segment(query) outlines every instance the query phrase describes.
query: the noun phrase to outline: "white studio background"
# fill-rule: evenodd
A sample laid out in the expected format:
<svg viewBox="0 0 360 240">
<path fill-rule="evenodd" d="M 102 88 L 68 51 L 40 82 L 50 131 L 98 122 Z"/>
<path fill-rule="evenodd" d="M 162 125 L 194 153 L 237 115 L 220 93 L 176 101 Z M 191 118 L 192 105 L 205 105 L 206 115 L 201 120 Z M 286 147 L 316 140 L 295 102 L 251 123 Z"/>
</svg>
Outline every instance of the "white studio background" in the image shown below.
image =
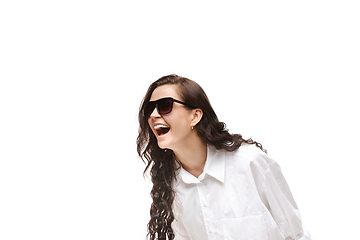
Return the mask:
<svg viewBox="0 0 360 240">
<path fill-rule="evenodd" d="M 137 119 L 138 107 L 149 85 L 161 76 L 173 73 L 195 80 L 205 89 L 220 120 L 226 122 L 230 131 L 260 141 L 270 154 L 281 166 L 302 214 L 305 225 L 316 239 L 354 239 L 357 233 L 360 197 L 357 184 L 360 180 L 358 172 L 359 116 L 359 68 L 360 64 L 359 5 L 356 1 L 255 1 L 248 2 L 222 1 L 126 1 L 72 1 L 1 1 L 0 7 L 0 239 L 145 239 L 151 201 L 149 194 L 151 186 L 149 180 L 142 177 L 144 165 L 136 155 Z"/>
</svg>

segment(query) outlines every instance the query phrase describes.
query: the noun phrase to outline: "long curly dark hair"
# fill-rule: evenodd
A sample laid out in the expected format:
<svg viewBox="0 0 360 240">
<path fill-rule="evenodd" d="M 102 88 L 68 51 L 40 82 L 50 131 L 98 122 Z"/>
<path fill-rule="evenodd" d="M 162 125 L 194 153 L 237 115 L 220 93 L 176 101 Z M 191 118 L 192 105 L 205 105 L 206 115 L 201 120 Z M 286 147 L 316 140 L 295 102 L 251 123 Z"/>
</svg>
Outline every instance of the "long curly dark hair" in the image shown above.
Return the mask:
<svg viewBox="0 0 360 240">
<path fill-rule="evenodd" d="M 150 175 L 153 185 L 151 192 L 151 196 L 153 200 L 150 211 L 151 218 L 148 224 L 148 237 L 152 240 L 165 240 L 167 239 L 172 240 L 175 236 L 171 225 L 174 219 L 174 215 L 172 209 L 172 205 L 175 197 L 175 193 L 172 187 L 172 182 L 175 178 L 177 167 L 182 165 L 177 159 L 173 151 L 169 149 L 165 150 L 158 146 L 157 140 L 148 123 L 148 119 L 144 114 L 144 106 L 150 99 L 153 92 L 157 87 L 168 84 L 177 85 L 181 100 L 190 105 L 202 109 L 203 113 L 202 118 L 195 128 L 198 134 L 208 145 L 212 145 L 217 149 L 224 149 L 228 151 L 233 151 L 239 148 L 243 143 L 254 144 L 266 153 L 261 144 L 250 139 L 246 140 L 239 134 L 230 134 L 224 123 L 219 121 L 204 90 L 195 82 L 189 79 L 173 74 L 161 78 L 151 84 L 141 104 L 138 117 L 139 121 L 139 134 L 137 138 L 137 152 L 146 165 L 144 173 L 151 167 Z"/>
</svg>

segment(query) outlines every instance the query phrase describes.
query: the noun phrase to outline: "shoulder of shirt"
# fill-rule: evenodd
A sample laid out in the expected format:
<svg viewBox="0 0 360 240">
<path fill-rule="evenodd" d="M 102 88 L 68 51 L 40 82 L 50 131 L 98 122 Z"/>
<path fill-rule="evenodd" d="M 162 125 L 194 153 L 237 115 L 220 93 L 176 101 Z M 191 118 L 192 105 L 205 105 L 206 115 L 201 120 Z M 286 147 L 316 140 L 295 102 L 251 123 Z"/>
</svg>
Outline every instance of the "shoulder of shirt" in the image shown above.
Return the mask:
<svg viewBox="0 0 360 240">
<path fill-rule="evenodd" d="M 263 170 L 267 170 L 272 164 L 276 164 L 276 162 L 272 159 L 264 152 L 254 144 L 242 144 L 238 149 L 233 152 L 227 152 L 227 157 L 234 158 L 238 158 L 243 160 L 241 161 L 246 161 L 248 164 L 261 169 Z"/>
</svg>

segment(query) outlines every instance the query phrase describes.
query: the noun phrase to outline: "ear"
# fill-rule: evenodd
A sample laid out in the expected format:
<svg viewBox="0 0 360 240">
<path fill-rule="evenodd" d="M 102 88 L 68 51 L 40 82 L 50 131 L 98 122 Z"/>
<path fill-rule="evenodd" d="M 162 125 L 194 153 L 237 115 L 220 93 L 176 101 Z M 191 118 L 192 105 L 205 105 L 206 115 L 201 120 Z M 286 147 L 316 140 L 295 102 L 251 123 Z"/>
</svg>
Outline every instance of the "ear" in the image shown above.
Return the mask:
<svg viewBox="0 0 360 240">
<path fill-rule="evenodd" d="M 191 126 L 195 127 L 200 121 L 201 120 L 203 115 L 203 111 L 199 108 L 194 109 L 192 110 L 191 121 Z"/>
</svg>

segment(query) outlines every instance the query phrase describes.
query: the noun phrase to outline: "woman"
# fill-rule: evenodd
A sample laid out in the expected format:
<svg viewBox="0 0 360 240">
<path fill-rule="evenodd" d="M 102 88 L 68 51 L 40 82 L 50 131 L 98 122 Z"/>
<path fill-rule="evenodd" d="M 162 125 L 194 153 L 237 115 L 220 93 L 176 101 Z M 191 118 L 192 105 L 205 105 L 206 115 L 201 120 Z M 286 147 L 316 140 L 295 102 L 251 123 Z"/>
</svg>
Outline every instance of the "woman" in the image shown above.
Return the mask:
<svg viewBox="0 0 360 240">
<path fill-rule="evenodd" d="M 151 240 L 158 239 L 187 239 L 202 240 L 209 239 L 213 240 L 228 239 L 261 240 L 296 239 L 309 240 L 311 236 L 303 231 L 300 215 L 292 195 L 277 163 L 267 156 L 261 144 L 250 139 L 245 141 L 240 134 L 230 134 L 223 123 L 219 121 L 203 89 L 195 82 L 186 78 L 175 75 L 169 75 L 163 77 L 151 84 L 144 98 L 140 108 L 139 119 L 140 126 L 137 141 L 137 150 L 139 155 L 147 165 L 144 173 L 151 167 L 150 173 L 153 184 L 151 195 L 153 201 L 150 212 L 151 218 L 148 224 L 148 235 Z"/>
</svg>

